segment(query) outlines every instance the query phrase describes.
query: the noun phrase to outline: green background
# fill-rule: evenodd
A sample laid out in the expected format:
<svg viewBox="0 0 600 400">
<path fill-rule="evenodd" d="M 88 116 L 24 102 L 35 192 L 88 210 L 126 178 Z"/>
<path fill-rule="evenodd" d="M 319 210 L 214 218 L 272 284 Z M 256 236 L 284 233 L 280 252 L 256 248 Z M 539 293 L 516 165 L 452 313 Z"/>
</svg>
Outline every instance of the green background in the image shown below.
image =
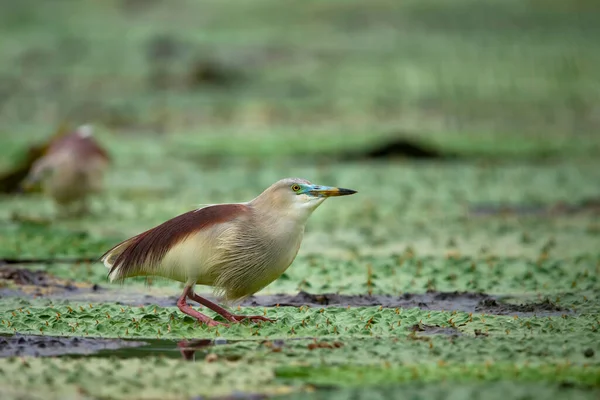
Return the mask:
<svg viewBox="0 0 600 400">
<path fill-rule="evenodd" d="M 145 295 L 172 300 L 182 286 L 172 281 L 133 279 L 121 286 L 108 283 L 101 263 L 35 263 L 20 267 L 43 271 L 84 288 L 98 283 L 102 292 L 81 291 L 78 298 L 64 298 L 1 280 L 0 333 L 149 339 L 147 347 L 84 357 L 36 358 L 0 358 L 0 382 L 2 398 L 184 398 L 260 394 L 329 399 L 401 397 L 431 399 L 494 398 L 597 398 L 600 394 L 600 223 L 597 206 L 569 213 L 555 207 L 561 204 L 578 205 L 600 194 L 600 78 L 600 8 L 594 0 L 386 1 L 158 1 L 114 0 L 98 2 L 0 2 L 0 170 L 7 170 L 21 159 L 27 146 L 47 138 L 61 122 L 94 124 L 96 137 L 112 156 L 106 191 L 93 201 L 93 214 L 81 219 L 57 218 L 52 202 L 38 194 L 5 195 L 0 198 L 0 259 L 97 258 L 114 244 L 201 204 L 250 200 L 276 180 L 290 175 L 357 190 L 354 196 L 327 200 L 312 216 L 298 257 L 284 275 L 257 295 L 308 293 L 396 295 L 429 291 L 487 293 L 508 304 L 530 304 L 535 312 L 498 315 L 421 308 L 339 307 L 243 307 L 240 313 L 265 313 L 278 323 L 214 328 L 201 327 L 167 301 L 140 307 Z M 342 155 L 397 137 L 418 140 L 459 157 L 452 160 L 350 160 Z M 178 339 L 219 338 L 227 343 L 198 350 L 194 363 L 182 360 L 175 345 Z M 519 212 L 476 213 L 480 206 L 511 206 Z M 418 325 L 446 327 L 442 333 L 412 332 Z M 221 77 L 203 78 L 207 65 Z M 315 341 L 329 343 L 332 347 L 312 348 Z M 542 311 L 538 304 L 551 304 L 554 311 Z M 208 353 L 216 354 L 216 362 L 205 361 Z"/>
</svg>

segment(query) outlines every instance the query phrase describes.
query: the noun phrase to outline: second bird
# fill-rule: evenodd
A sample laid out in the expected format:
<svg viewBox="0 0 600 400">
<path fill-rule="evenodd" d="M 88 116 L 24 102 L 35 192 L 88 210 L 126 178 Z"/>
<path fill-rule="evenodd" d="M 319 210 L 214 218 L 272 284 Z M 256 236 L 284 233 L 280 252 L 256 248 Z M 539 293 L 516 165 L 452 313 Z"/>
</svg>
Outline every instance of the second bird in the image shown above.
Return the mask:
<svg viewBox="0 0 600 400">
<path fill-rule="evenodd" d="M 109 277 L 111 281 L 138 276 L 161 276 L 186 283 L 185 288 L 177 303 L 181 311 L 210 326 L 221 324 L 187 305 L 187 299 L 193 300 L 209 308 L 233 323 L 248 319 L 255 321 L 273 321 L 265 317 L 235 315 L 216 304 L 194 293 L 194 285 L 199 284 L 213 286 L 226 301 L 241 300 L 257 292 L 279 277 L 291 264 L 297 255 L 303 236 L 306 223 L 313 211 L 329 197 L 354 194 L 354 190 L 315 185 L 306 180 L 297 178 L 288 178 L 276 182 L 253 200 L 243 203 L 212 205 L 182 214 L 119 244 L 103 255 L 102 262 L 110 270 Z"/>
<path fill-rule="evenodd" d="M 73 132 L 52 141 L 46 153 L 34 163 L 27 177 L 23 183 L 25 189 L 41 183 L 45 193 L 54 200 L 61 214 L 85 214 L 88 210 L 88 198 L 92 195 L 99 193 L 103 187 L 103 178 L 109 164 L 109 155 L 92 136 L 92 127 L 84 124 Z"/>
</svg>

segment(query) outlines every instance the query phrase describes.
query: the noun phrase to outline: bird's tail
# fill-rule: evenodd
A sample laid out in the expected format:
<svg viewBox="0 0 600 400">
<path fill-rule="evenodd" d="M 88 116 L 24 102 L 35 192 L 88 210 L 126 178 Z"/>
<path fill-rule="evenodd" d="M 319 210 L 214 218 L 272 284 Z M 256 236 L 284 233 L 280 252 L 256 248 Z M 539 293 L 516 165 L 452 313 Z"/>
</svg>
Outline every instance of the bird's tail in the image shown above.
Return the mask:
<svg viewBox="0 0 600 400">
<path fill-rule="evenodd" d="M 120 268 L 121 264 L 116 264 L 116 262 L 119 257 L 134 241 L 135 237 L 118 244 L 114 247 L 105 253 L 100 259 L 103 263 L 106 268 L 109 269 L 109 273 L 108 277 L 111 282 L 124 279 L 125 277 Z"/>
<path fill-rule="evenodd" d="M 47 156 L 43 156 L 34 162 L 27 175 L 21 183 L 21 188 L 26 191 L 32 190 L 52 174 L 56 166 L 56 162 L 51 158 Z"/>
</svg>

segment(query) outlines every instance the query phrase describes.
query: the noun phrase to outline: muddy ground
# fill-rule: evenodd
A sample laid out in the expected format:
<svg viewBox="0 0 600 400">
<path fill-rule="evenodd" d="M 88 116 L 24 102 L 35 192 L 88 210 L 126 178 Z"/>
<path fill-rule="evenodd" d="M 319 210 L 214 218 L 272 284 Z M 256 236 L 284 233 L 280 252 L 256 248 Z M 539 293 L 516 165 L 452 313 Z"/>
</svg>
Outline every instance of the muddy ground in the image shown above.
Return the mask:
<svg viewBox="0 0 600 400">
<path fill-rule="evenodd" d="M 406 293 L 398 296 L 390 295 L 342 295 L 333 293 L 313 294 L 302 291 L 295 295 L 285 294 L 264 295 L 252 296 L 240 303 L 241 306 L 265 307 L 287 306 L 296 307 L 306 306 L 315 307 L 359 307 L 380 306 L 386 308 L 419 308 L 424 310 L 473 312 L 485 314 L 529 316 L 546 316 L 561 315 L 568 312 L 547 299 L 541 302 L 525 302 L 518 304 L 504 302 L 500 296 L 494 296 L 483 293 L 465 292 L 443 292 L 433 291 L 418 294 Z M 38 298 L 59 299 L 92 302 L 115 302 L 119 304 L 136 306 L 141 305 L 175 306 L 178 296 L 159 297 L 129 290 L 108 288 L 97 285 L 87 285 L 56 279 L 46 272 L 6 266 L 0 270 L 0 277 L 5 282 L 13 283 L 0 288 L 0 297 L 31 296 Z M 204 296 L 210 300 L 217 301 L 211 294 Z"/>
<path fill-rule="evenodd" d="M 75 337 L 59 337 L 36 335 L 24 335 L 16 334 L 12 336 L 0 336 L 0 358 L 19 356 L 32 356 L 39 357 L 54 356 L 68 354 L 76 354 L 87 355 L 99 352 L 105 350 L 113 350 L 131 347 L 135 347 L 147 345 L 147 343 L 140 341 L 136 341 L 116 339 L 107 339 Z"/>
</svg>

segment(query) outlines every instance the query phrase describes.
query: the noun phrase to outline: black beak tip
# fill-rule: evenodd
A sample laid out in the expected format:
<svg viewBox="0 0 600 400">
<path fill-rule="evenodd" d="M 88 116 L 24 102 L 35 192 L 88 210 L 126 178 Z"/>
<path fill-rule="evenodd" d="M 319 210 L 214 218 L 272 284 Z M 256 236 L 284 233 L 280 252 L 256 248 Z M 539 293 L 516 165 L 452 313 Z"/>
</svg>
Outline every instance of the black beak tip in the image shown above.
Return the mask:
<svg viewBox="0 0 600 400">
<path fill-rule="evenodd" d="M 340 188 L 340 193 L 343 195 L 351 195 L 357 193 L 357 191 L 355 190 L 350 189 Z"/>
</svg>

